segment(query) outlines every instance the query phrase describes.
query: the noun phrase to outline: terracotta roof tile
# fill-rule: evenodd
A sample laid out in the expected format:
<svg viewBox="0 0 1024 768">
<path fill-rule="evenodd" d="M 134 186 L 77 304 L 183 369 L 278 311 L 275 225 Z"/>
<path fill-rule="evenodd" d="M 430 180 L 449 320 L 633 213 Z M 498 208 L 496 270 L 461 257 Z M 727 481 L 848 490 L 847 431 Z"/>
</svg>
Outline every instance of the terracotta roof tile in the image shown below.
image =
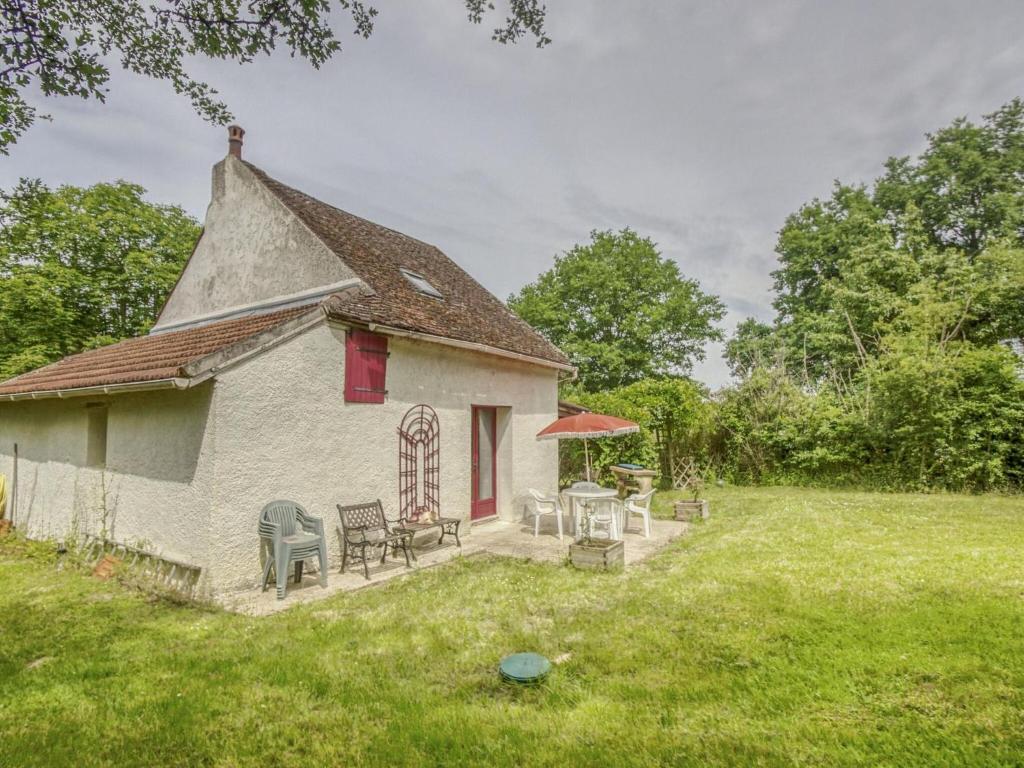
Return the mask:
<svg viewBox="0 0 1024 768">
<path fill-rule="evenodd" d="M 330 302 L 326 308 L 332 317 L 366 323 L 374 323 L 464 341 L 477 343 L 561 364 L 569 364 L 565 355 L 484 288 L 436 247 L 338 209 L 277 181 L 246 161 L 247 166 L 267 188 L 372 289 L 372 294 L 363 293 Z M 423 276 L 444 296 L 442 300 L 418 292 L 401 272 L 403 268 Z"/>
<path fill-rule="evenodd" d="M 0 396 L 4 395 L 145 382 L 188 376 L 185 366 L 272 329 L 315 308 L 315 303 L 269 313 L 224 320 L 178 331 L 172 331 L 129 339 L 115 344 L 70 356 L 52 364 L 21 375 L 0 384 Z"/>
<path fill-rule="evenodd" d="M 244 163 L 268 189 L 365 282 L 366 288 L 334 295 L 322 305 L 331 317 L 362 323 L 372 323 L 494 347 L 556 363 L 569 364 L 564 354 L 520 318 L 435 247 L 330 206 L 275 180 L 250 163 Z M 313 309 L 314 303 L 299 307 L 220 321 L 197 327 L 139 337 L 68 357 L 55 363 L 0 383 L 0 396 L 6 395 L 154 381 L 188 376 L 185 366 L 261 333 Z M 418 292 L 401 272 L 402 268 L 423 276 L 443 295 L 441 300 Z"/>
</svg>

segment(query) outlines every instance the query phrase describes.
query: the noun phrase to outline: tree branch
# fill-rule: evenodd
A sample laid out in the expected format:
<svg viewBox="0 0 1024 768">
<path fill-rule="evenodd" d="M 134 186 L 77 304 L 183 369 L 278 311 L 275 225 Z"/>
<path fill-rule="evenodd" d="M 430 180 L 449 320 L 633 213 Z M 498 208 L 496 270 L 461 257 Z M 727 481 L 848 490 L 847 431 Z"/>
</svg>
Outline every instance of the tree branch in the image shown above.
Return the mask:
<svg viewBox="0 0 1024 768">
<path fill-rule="evenodd" d="M 844 308 L 843 313 L 857 350 L 862 366 L 867 363 L 867 352 L 858 334 L 855 329 L 848 312 Z"/>
<path fill-rule="evenodd" d="M 974 296 L 969 296 L 965 304 L 964 310 L 955 326 L 948 334 L 943 333 L 939 344 L 940 348 L 944 348 L 946 344 L 958 335 L 962 328 L 964 323 L 969 315 Z"/>
</svg>

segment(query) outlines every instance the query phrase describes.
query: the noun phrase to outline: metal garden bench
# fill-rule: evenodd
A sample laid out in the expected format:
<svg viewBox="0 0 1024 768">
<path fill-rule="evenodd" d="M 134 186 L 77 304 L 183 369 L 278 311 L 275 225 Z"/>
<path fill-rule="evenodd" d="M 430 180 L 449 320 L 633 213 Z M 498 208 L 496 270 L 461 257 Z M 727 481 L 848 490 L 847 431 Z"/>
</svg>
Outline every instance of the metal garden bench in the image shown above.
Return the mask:
<svg viewBox="0 0 1024 768">
<path fill-rule="evenodd" d="M 343 553 L 341 570 L 344 574 L 350 557 L 359 559 L 362 563 L 366 579 L 370 578 L 368 568 L 367 550 L 372 547 L 382 547 L 380 562 L 384 564 L 389 548 L 396 553 L 400 548 L 405 556 L 407 567 L 411 567 L 410 558 L 412 533 L 399 529 L 392 529 L 386 520 L 380 500 L 345 506 L 337 505 L 340 517 Z"/>
</svg>

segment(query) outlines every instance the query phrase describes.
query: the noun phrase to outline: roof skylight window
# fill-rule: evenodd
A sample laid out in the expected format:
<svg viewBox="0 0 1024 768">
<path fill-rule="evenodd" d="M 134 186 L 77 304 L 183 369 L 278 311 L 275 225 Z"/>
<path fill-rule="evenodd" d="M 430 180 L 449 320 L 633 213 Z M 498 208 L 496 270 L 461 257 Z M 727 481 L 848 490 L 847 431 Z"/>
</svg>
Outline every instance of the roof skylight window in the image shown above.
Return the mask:
<svg viewBox="0 0 1024 768">
<path fill-rule="evenodd" d="M 409 270 L 402 268 L 401 271 L 403 275 L 414 287 L 419 292 L 438 299 L 443 299 L 443 295 L 423 276 Z"/>
</svg>

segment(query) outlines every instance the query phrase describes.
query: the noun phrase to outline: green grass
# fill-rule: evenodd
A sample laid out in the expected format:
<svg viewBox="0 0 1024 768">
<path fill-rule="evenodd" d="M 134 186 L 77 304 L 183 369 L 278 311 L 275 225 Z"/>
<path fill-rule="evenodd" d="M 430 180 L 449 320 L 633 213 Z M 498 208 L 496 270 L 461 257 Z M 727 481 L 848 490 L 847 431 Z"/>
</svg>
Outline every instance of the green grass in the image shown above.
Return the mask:
<svg viewBox="0 0 1024 768">
<path fill-rule="evenodd" d="M 712 516 L 646 564 L 616 576 L 508 560 L 470 558 L 378 588 L 331 598 L 263 619 L 176 606 L 56 566 L 53 558 L 19 542 L 0 545 L 0 765 L 484 765 L 1003 765 L 1024 764 L 1024 502 L 1021 498 L 874 494 L 776 488 L 713 490 Z M 502 655 L 525 649 L 566 658 L 540 688 L 516 689 L 499 682 L 495 667 Z"/>
</svg>

